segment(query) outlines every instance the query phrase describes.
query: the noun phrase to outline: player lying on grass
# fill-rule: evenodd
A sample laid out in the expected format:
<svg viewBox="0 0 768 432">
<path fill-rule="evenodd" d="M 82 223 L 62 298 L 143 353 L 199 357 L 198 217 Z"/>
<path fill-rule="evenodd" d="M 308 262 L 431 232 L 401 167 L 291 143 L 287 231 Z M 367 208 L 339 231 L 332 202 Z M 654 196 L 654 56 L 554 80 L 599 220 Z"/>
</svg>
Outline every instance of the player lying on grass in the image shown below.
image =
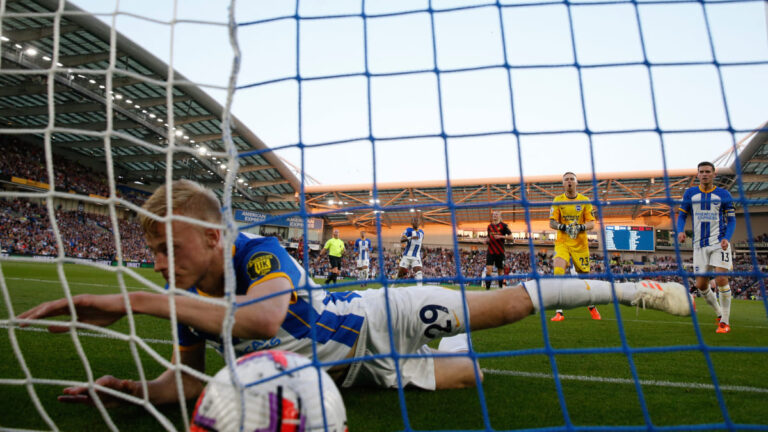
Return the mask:
<svg viewBox="0 0 768 432">
<path fill-rule="evenodd" d="M 343 387 L 371 384 L 389 388 L 398 386 L 393 358 L 383 356 L 363 361 L 349 360 L 365 356 L 391 353 L 387 308 L 392 317 L 394 348 L 401 354 L 426 354 L 399 359 L 402 384 L 428 389 L 458 388 L 475 385 L 475 363 L 467 356 L 425 356 L 433 351 L 425 345 L 433 339 L 444 337 L 440 352 L 466 351 L 467 338 L 460 333 L 496 327 L 515 322 L 543 309 L 580 307 L 591 304 L 607 304 L 615 299 L 609 282 L 577 279 L 550 279 L 526 282 L 501 290 L 464 293 L 460 291 L 431 286 L 330 293 L 308 279 L 302 269 L 273 238 L 240 233 L 234 242 L 233 261 L 236 282 L 237 306 L 231 336 L 237 355 L 268 348 L 292 351 L 311 357 L 314 342 L 318 361 L 331 366 L 329 370 Z M 174 297 L 180 348 L 180 363 L 203 373 L 206 342 L 220 349 L 225 307 L 198 300 L 202 296 L 222 297 L 225 289 L 224 243 L 222 230 L 174 219 L 171 231 L 166 232 L 166 224 L 153 217 L 141 216 L 149 246 L 155 255 L 155 268 L 169 283 L 198 295 L 178 295 Z M 19 325 L 45 324 L 51 332 L 64 332 L 81 324 L 108 326 L 125 315 L 127 306 L 122 294 L 109 295 L 79 295 L 72 298 L 72 310 L 66 298 L 47 302 L 18 315 Z M 615 283 L 616 300 L 623 304 L 642 302 L 648 307 L 683 316 L 690 314 L 688 294 L 680 284 Z M 183 180 L 172 183 L 172 213 L 204 221 L 209 225 L 221 223 L 219 202 L 211 192 L 195 183 Z M 171 314 L 168 295 L 149 292 L 130 292 L 128 296 L 133 313 L 169 318 Z M 147 384 L 148 399 L 155 404 L 179 401 L 174 371 L 168 370 Z M 105 376 L 96 380 L 96 384 L 138 397 L 144 396 L 141 382 Z M 64 402 L 94 403 L 87 386 L 66 388 L 58 399 Z M 161 186 L 143 206 L 154 215 L 166 215 L 166 188 Z M 184 372 L 183 377 L 183 397 L 194 398 L 202 391 L 205 383 Z M 71 323 L 32 321 L 68 314 L 75 310 L 78 318 Z M 110 407 L 122 403 L 123 399 L 98 391 L 101 401 Z M 169 268 L 168 257 L 172 249 L 176 267 Z M 470 317 L 465 318 L 464 299 Z"/>
</svg>

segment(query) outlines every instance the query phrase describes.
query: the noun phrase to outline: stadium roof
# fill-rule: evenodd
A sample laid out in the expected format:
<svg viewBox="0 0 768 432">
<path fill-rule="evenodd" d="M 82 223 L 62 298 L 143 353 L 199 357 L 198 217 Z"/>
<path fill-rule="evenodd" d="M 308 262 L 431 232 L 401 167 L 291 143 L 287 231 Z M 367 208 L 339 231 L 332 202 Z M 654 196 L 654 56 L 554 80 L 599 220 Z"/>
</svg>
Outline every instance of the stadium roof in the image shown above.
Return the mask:
<svg viewBox="0 0 768 432">
<path fill-rule="evenodd" d="M 98 19 L 67 3 L 59 22 L 54 12 L 59 8 L 59 0 L 18 0 L 6 2 L 2 20 L 2 65 L 0 69 L 0 133 L 42 143 L 49 123 L 49 100 L 53 101 L 54 122 L 50 140 L 53 152 L 78 161 L 101 173 L 106 170 L 105 137 L 109 137 L 114 171 L 120 183 L 132 185 L 135 180 L 152 187 L 166 179 L 166 149 L 171 139 L 177 146 L 172 163 L 174 178 L 193 178 L 221 192 L 225 170 L 220 165 L 221 159 L 203 151 L 225 151 L 222 123 L 223 107 L 195 85 L 174 70 L 170 84 L 168 65 L 117 32 L 111 49 L 111 28 Z M 233 205 L 239 208 L 281 213 L 296 210 L 298 183 L 296 176 L 257 136 L 236 118 L 232 118 L 232 140 L 240 156 L 237 177 L 243 180 L 233 198 Z M 57 58 L 53 58 L 56 39 L 59 46 Z"/>
</svg>

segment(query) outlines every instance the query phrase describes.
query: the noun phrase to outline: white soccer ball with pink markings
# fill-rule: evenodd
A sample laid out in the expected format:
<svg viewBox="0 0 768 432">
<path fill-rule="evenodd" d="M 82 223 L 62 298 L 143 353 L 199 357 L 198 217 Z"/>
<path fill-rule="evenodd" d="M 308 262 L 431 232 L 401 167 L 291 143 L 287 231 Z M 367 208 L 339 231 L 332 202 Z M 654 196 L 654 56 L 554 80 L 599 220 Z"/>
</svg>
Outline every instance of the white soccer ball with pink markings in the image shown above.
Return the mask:
<svg viewBox="0 0 768 432">
<path fill-rule="evenodd" d="M 239 381 L 243 385 L 242 400 L 245 415 L 242 419 L 237 405 L 240 400 L 237 388 L 233 383 L 229 368 L 225 367 L 216 374 L 199 397 L 191 421 L 190 430 L 194 432 L 227 431 L 294 432 L 313 431 L 347 432 L 345 407 L 340 393 L 334 382 L 326 372 L 313 366 L 307 358 L 294 353 L 276 350 L 266 350 L 251 353 L 238 359 L 234 371 Z"/>
</svg>

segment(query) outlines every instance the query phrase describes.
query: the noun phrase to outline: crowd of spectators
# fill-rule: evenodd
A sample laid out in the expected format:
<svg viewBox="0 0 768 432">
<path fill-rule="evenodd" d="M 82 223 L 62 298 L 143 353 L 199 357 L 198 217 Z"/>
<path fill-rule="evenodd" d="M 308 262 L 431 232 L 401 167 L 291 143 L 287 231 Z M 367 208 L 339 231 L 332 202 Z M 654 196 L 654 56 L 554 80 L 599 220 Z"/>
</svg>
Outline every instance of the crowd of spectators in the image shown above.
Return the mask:
<svg viewBox="0 0 768 432">
<path fill-rule="evenodd" d="M 58 256 L 58 249 L 47 207 L 22 199 L 10 200 L 0 200 L 0 248 L 8 254 L 48 256 Z M 116 244 L 110 220 L 107 216 L 77 211 L 69 211 L 55 209 L 55 218 L 64 250 L 65 256 L 69 257 L 111 261 L 115 259 Z M 124 261 L 151 262 L 152 258 L 144 240 L 140 226 L 137 222 L 121 219 L 118 223 Z"/>
<path fill-rule="evenodd" d="M 12 176 L 41 183 L 50 184 L 44 151 L 39 147 L 19 141 L 15 138 L 3 137 L 3 156 L 0 160 L 0 179 L 10 180 Z M 106 173 L 99 174 L 90 169 L 68 159 L 53 154 L 53 166 L 54 184 L 56 191 L 73 192 L 84 195 L 95 195 L 106 197 L 110 196 Z M 117 191 L 118 196 L 140 206 L 146 198 L 146 194 L 120 187 Z"/>
<path fill-rule="evenodd" d="M 57 256 L 58 251 L 47 208 L 24 199 L 0 200 L 0 248 L 7 254 Z M 55 216 L 66 256 L 71 257 L 111 261 L 115 259 L 115 239 L 109 217 L 80 211 L 56 209 Z M 607 262 L 611 276 L 618 281 L 634 281 L 646 278 L 657 280 L 683 282 L 683 273 L 675 256 L 649 254 L 638 262 L 611 255 Z M 552 275 L 552 256 L 542 251 L 536 253 L 532 261 L 529 251 L 507 251 L 503 276 L 508 278 L 508 284 L 533 277 L 531 262 L 535 262 L 537 274 Z M 450 283 L 457 283 L 455 252 L 452 248 L 424 247 L 422 256 L 424 279 Z M 152 257 L 145 243 L 139 223 L 128 219 L 118 219 L 124 261 L 152 263 Z M 467 283 L 479 285 L 486 276 L 486 252 L 482 250 L 459 250 L 459 263 L 462 275 Z M 761 288 L 754 275 L 742 274 L 730 276 L 730 284 L 736 298 L 756 298 Z M 347 251 L 342 260 L 341 277 L 356 278 L 356 264 L 353 242 L 347 242 Z M 386 276 L 392 280 L 396 277 L 400 259 L 400 251 L 385 250 L 383 256 Z M 310 274 L 317 277 L 325 276 L 329 266 L 328 259 L 318 258 L 316 251 L 310 251 Z M 734 272 L 743 273 L 754 273 L 753 258 L 748 254 L 736 254 Z M 596 278 L 609 277 L 603 255 L 591 254 L 591 269 Z M 762 253 L 755 256 L 758 267 L 763 272 L 768 271 L 768 255 Z M 300 239 L 292 239 L 301 246 L 290 251 L 301 261 L 303 249 Z M 370 266 L 375 274 L 379 273 L 378 253 L 374 253 Z M 691 258 L 682 261 L 683 271 L 691 272 Z M 693 287 L 693 280 L 689 278 L 689 286 Z M 493 273 L 490 277 L 500 276 Z"/>
</svg>

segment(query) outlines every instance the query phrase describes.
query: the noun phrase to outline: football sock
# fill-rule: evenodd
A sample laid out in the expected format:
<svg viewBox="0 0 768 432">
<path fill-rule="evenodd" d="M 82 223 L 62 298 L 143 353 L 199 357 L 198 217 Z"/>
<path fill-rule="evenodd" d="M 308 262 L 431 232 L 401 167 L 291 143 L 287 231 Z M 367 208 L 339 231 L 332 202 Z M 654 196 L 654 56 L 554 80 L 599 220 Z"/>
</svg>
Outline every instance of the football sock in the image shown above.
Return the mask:
<svg viewBox="0 0 768 432">
<path fill-rule="evenodd" d="M 415 275 L 415 277 L 418 286 L 422 286 L 422 283 L 423 275 L 422 271 L 417 271 Z"/>
<path fill-rule="evenodd" d="M 721 318 L 721 322 L 724 322 L 725 324 L 729 324 L 730 309 L 732 296 L 731 290 L 729 284 L 722 286 L 717 286 L 720 293 Z"/>
<path fill-rule="evenodd" d="M 489 290 L 491 286 L 491 282 L 490 280 L 486 280 L 485 282 L 486 290 Z"/>
<path fill-rule="evenodd" d="M 548 279 L 537 281 L 526 281 L 523 285 L 531 299 L 534 309 L 534 313 L 540 311 L 538 284 L 544 309 L 562 308 L 567 309 L 598 304 L 607 304 L 613 301 L 611 282 L 596 280 L 566 280 Z M 614 283 L 617 298 L 620 303 L 628 305 L 634 299 L 637 289 L 635 283 Z"/>
<path fill-rule="evenodd" d="M 565 269 L 558 267 L 557 266 L 554 270 L 554 275 L 564 275 L 565 273 Z"/>
<path fill-rule="evenodd" d="M 709 285 L 705 286 L 705 291 L 699 291 L 705 297 L 706 301 L 714 310 L 717 316 L 722 316 L 722 311 L 716 295 L 709 287 Z M 730 290 L 729 286 L 727 290 Z"/>
</svg>

